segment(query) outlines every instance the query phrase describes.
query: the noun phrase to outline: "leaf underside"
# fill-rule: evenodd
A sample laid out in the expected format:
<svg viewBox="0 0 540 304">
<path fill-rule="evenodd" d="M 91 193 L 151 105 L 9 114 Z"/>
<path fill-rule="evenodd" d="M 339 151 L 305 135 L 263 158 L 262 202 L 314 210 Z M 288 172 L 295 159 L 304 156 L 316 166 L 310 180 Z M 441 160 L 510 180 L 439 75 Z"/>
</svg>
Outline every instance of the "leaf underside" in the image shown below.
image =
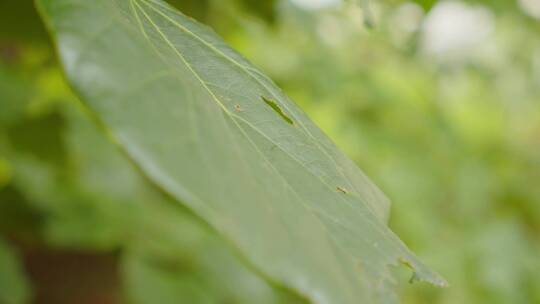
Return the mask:
<svg viewBox="0 0 540 304">
<path fill-rule="evenodd" d="M 382 303 L 392 299 L 390 265 L 405 264 L 415 271 L 414 279 L 445 285 L 444 280 L 421 264 L 387 227 L 389 202 L 352 161 L 340 152 L 335 146 L 276 85 L 231 48 L 210 29 L 183 15 L 160 0 L 38 0 L 39 8 L 56 42 L 62 63 L 71 85 L 115 141 L 152 181 L 204 220 L 229 242 L 246 261 L 268 280 L 291 289 L 314 303 Z"/>
</svg>

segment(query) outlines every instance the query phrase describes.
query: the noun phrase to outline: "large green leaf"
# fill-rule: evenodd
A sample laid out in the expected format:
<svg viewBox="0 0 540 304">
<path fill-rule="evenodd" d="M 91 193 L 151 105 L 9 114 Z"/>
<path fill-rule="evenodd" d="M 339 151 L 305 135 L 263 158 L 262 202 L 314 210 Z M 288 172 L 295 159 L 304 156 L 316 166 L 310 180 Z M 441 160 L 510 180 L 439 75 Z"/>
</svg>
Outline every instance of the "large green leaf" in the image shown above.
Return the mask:
<svg viewBox="0 0 540 304">
<path fill-rule="evenodd" d="M 195 219 L 176 203 L 146 181 L 81 110 L 79 103 L 69 95 L 61 97 L 52 112 L 39 115 L 28 115 L 29 102 L 22 103 L 20 112 L 9 112 L 13 127 L 0 129 L 0 235 L 4 233 L 27 243 L 40 239 L 45 244 L 57 250 L 75 249 L 88 252 L 121 250 L 122 279 L 128 303 L 188 303 L 192 304 L 215 303 L 305 303 L 286 290 L 275 288 L 251 271 L 213 231 Z M 0 238 L 0 291 L 11 289 L 11 293 L 0 293 L 0 304 L 8 301 L 22 300 L 21 287 L 15 272 L 16 260 L 8 260 Z M 5 72 L 6 79 L 12 79 L 11 84 L 19 84 L 7 95 L 0 91 L 0 100 L 5 109 L 14 109 L 16 104 L 25 101 L 25 92 L 34 85 L 31 80 L 17 78 Z M 53 73 L 46 78 L 55 78 Z"/>
<path fill-rule="evenodd" d="M 410 266 L 416 271 L 413 278 L 443 285 L 444 281 L 415 259 L 405 246 L 386 226 L 389 204 L 386 198 L 352 162 L 264 75 L 229 47 L 209 29 L 182 15 L 163 2 L 156 0 L 40 0 L 40 10 L 56 41 L 64 68 L 73 87 L 117 143 L 151 180 L 206 221 L 236 248 L 245 261 L 270 281 L 294 290 L 315 303 L 380 303 L 392 297 L 387 287 L 391 279 L 388 267 L 400 263 Z"/>
<path fill-rule="evenodd" d="M 301 304 L 305 302 L 284 290 L 273 288 L 244 265 L 223 241 L 213 232 L 174 205 L 155 202 L 151 204 L 145 204 L 145 216 L 138 222 L 135 238 L 124 252 L 122 260 L 124 284 L 129 303 L 139 304 L 214 303 Z"/>
</svg>

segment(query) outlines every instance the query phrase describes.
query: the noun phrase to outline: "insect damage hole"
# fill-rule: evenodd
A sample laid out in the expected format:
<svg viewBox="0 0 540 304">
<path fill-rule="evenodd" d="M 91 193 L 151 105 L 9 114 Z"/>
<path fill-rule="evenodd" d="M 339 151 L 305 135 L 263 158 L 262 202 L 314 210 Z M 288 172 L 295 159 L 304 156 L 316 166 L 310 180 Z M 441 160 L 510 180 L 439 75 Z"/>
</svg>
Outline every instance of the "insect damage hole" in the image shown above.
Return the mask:
<svg viewBox="0 0 540 304">
<path fill-rule="evenodd" d="M 337 191 L 343 193 L 343 194 L 347 194 L 348 192 L 345 188 L 338 186 L 336 188 Z"/>
<path fill-rule="evenodd" d="M 292 125 L 294 125 L 294 121 L 288 116 L 286 115 L 276 102 L 263 96 L 261 96 L 262 100 L 270 107 L 284 120 L 288 123 Z"/>
</svg>

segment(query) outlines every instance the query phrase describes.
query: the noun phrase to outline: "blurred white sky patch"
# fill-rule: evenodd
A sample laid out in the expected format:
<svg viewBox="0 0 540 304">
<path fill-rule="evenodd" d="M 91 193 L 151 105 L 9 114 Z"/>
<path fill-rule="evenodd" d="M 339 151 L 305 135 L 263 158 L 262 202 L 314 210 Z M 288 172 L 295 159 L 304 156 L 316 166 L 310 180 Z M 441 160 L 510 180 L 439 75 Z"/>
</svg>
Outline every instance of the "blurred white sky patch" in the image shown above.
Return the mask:
<svg viewBox="0 0 540 304">
<path fill-rule="evenodd" d="M 518 2 L 519 4 L 521 9 L 527 14 L 537 19 L 540 19 L 540 0 L 519 0 Z"/>
<path fill-rule="evenodd" d="M 309 10 L 316 10 L 328 8 L 332 7 L 336 7 L 342 3 L 342 0 L 290 0 L 292 3 L 301 8 Z"/>
<path fill-rule="evenodd" d="M 487 8 L 477 5 L 470 5 L 462 2 L 454 1 L 443 1 L 436 5 L 429 13 L 424 21 L 422 28 L 421 47 L 422 51 L 430 55 L 434 55 L 442 59 L 446 59 L 452 61 L 461 61 L 478 55 L 478 51 L 487 44 L 491 37 L 494 30 L 494 18 L 491 12 Z"/>
</svg>

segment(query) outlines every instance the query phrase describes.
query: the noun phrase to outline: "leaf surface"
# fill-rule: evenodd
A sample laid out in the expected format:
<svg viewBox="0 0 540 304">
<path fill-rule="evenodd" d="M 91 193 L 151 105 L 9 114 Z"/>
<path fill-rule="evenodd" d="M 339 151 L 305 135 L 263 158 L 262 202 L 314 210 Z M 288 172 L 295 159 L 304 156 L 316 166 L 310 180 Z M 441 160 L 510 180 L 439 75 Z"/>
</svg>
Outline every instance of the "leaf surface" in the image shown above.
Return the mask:
<svg viewBox="0 0 540 304">
<path fill-rule="evenodd" d="M 38 115 L 15 115 L 28 112 L 29 103 L 20 104 L 21 111 L 10 113 L 12 127 L 0 127 L 0 292 L 0 303 L 21 303 L 28 300 L 28 287 L 12 249 L 2 243 L 2 233 L 16 239 L 31 240 L 39 238 L 49 247 L 59 250 L 122 252 L 120 257 L 122 289 L 129 303 L 146 304 L 188 303 L 192 304 L 221 303 L 299 304 L 306 302 L 287 290 L 276 288 L 248 268 L 219 236 L 145 179 L 82 111 L 78 101 L 70 94 L 56 97 L 56 108 Z M 5 78 L 15 84 L 12 91 L 0 91 L 0 100 L 5 109 L 15 109 L 29 88 L 34 88 L 31 79 L 16 78 L 10 71 L 5 71 Z M 54 79 L 57 72 L 47 72 L 46 78 Z M 53 91 L 62 94 L 69 90 Z"/>
<path fill-rule="evenodd" d="M 183 15 L 160 0 L 40 0 L 40 10 L 56 41 L 61 59 L 70 83 L 115 141 L 152 181 L 207 222 L 237 249 L 238 253 L 266 279 L 291 289 L 314 303 L 385 303 L 389 295 L 388 284 L 392 280 L 387 266 L 402 263 L 414 269 L 414 278 L 444 286 L 444 280 L 421 264 L 386 226 L 389 202 L 377 188 L 273 83 L 208 28 Z"/>
</svg>

